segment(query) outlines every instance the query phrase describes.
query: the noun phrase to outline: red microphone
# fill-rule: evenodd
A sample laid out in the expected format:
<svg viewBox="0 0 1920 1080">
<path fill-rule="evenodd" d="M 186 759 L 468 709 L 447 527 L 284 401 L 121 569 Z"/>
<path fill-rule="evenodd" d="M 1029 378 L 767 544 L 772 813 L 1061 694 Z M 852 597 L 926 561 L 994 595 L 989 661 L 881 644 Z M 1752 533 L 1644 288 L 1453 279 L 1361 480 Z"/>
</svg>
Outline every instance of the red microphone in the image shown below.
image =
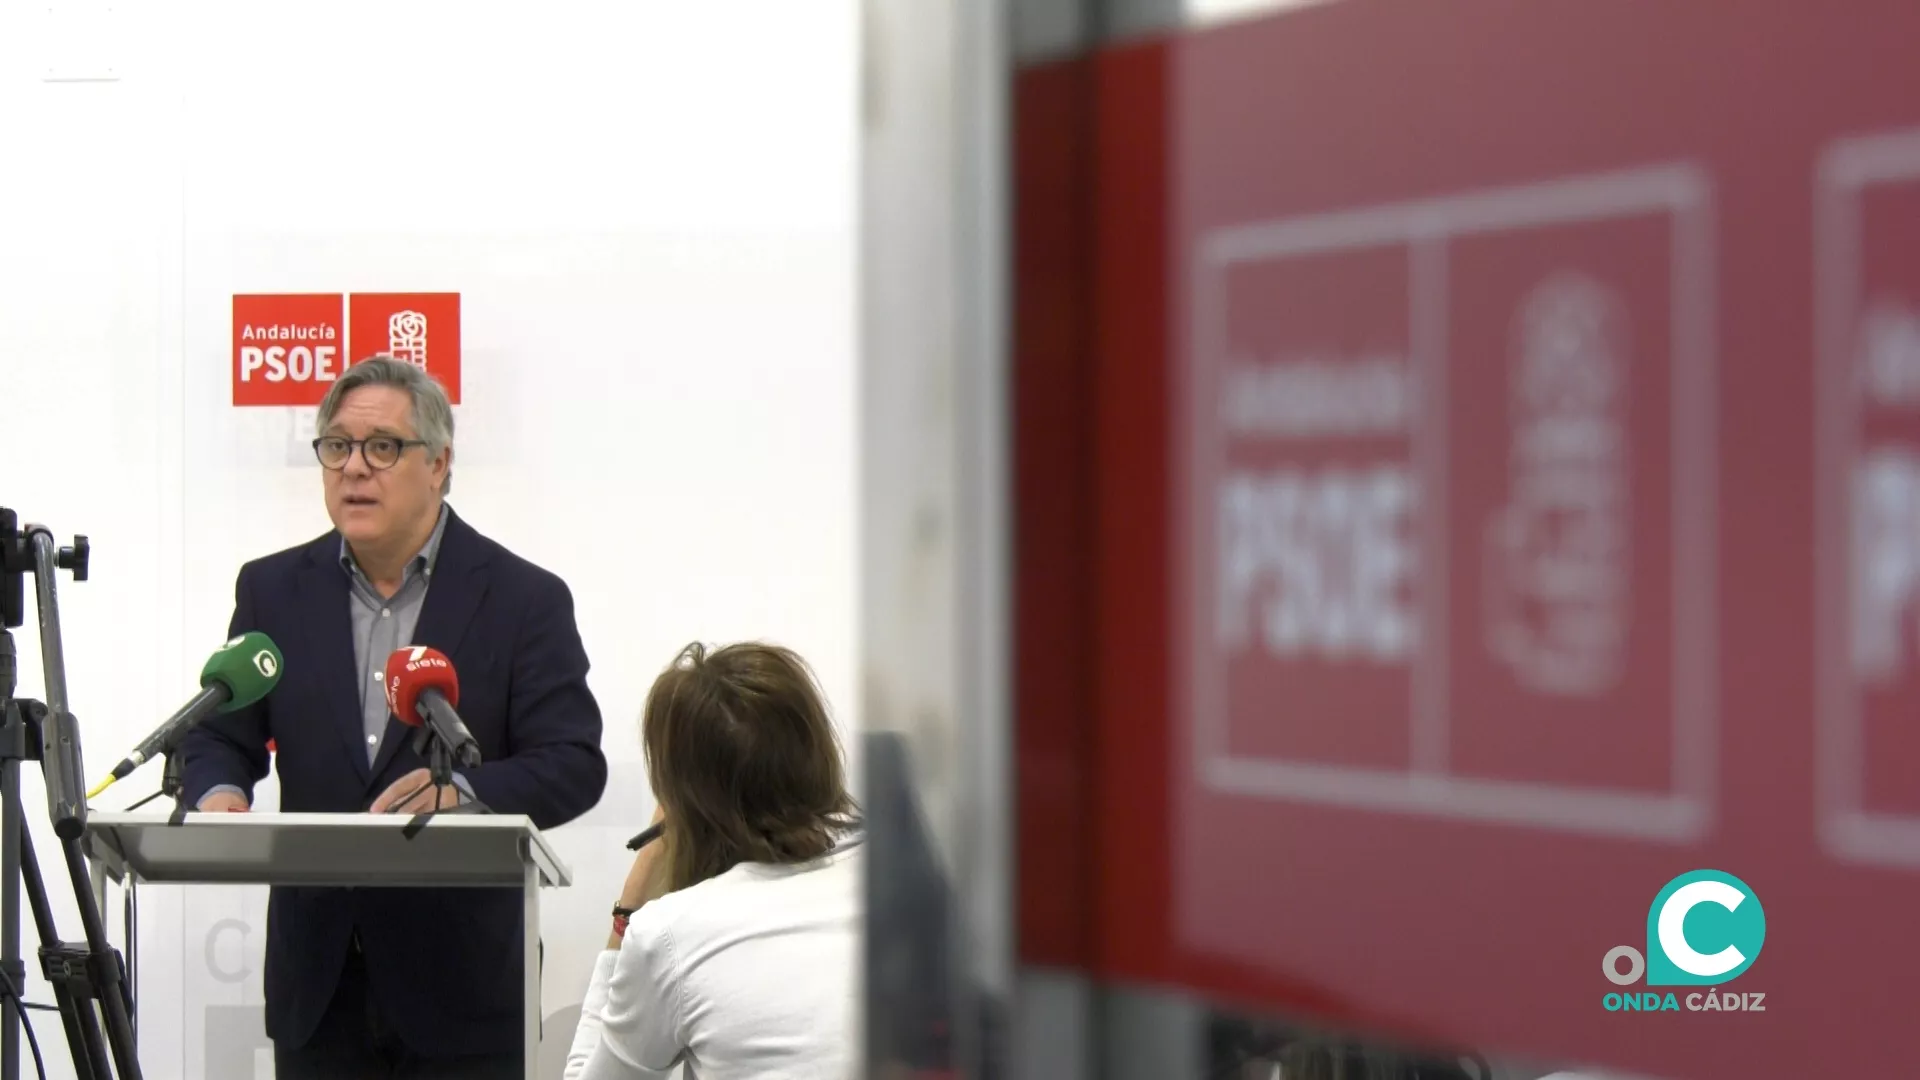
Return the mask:
<svg viewBox="0 0 1920 1080">
<path fill-rule="evenodd" d="M 438 650 L 423 646 L 406 646 L 391 653 L 385 668 L 385 690 L 390 712 L 405 725 L 425 730 L 438 737 L 461 765 L 470 767 L 480 765 L 481 756 L 478 744 L 455 711 L 459 694 L 457 675 L 449 659 Z"/>
</svg>

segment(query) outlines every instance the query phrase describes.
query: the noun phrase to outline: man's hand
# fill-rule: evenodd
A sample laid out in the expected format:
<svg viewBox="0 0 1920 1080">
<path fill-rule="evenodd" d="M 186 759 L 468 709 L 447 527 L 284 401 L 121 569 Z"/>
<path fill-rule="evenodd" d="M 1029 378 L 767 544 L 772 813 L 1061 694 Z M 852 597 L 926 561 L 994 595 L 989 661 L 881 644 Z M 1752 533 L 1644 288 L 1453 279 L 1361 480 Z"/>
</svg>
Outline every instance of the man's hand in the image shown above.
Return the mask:
<svg viewBox="0 0 1920 1080">
<path fill-rule="evenodd" d="M 231 791 L 215 791 L 204 797 L 197 808 L 200 812 L 248 812 L 251 806 L 245 796 Z"/>
<path fill-rule="evenodd" d="M 429 769 L 421 768 L 406 774 L 375 799 L 370 808 L 370 813 L 421 813 L 433 809 L 447 809 L 458 805 L 460 795 L 458 787 L 451 783 L 435 791 L 432 786 L 431 775 Z"/>
</svg>

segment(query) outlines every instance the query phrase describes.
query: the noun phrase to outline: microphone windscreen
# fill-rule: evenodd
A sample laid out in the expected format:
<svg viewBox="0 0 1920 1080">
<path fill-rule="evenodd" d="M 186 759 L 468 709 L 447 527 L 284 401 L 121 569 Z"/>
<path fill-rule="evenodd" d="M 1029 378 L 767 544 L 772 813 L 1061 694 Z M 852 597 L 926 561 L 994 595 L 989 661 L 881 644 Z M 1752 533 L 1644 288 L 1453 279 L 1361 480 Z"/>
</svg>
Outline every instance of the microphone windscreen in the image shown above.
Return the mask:
<svg viewBox="0 0 1920 1080">
<path fill-rule="evenodd" d="M 200 685 L 205 688 L 218 684 L 227 688 L 232 697 L 218 707 L 218 712 L 229 712 L 257 702 L 275 688 L 281 673 L 283 656 L 269 637 L 256 631 L 244 634 L 229 641 L 209 657 L 201 672 Z"/>
<path fill-rule="evenodd" d="M 452 707 L 458 705 L 458 678 L 450 660 L 438 650 L 422 646 L 407 646 L 396 650 L 390 655 L 385 668 L 385 689 L 390 712 L 403 723 L 416 728 L 424 723 L 417 706 L 419 694 L 429 689 L 438 690 Z"/>
</svg>

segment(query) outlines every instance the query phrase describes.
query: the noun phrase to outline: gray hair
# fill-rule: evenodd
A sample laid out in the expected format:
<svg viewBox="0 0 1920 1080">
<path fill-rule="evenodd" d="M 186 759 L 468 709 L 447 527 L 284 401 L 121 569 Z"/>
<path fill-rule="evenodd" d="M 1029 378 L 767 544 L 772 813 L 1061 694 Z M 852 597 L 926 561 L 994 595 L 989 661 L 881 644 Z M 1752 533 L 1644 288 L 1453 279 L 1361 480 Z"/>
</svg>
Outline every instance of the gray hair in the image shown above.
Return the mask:
<svg viewBox="0 0 1920 1080">
<path fill-rule="evenodd" d="M 454 420 L 448 396 L 440 383 L 420 367 L 384 354 L 376 354 L 351 365 L 331 386 L 319 406 L 316 421 L 316 436 L 323 435 L 333 422 L 343 399 L 354 390 L 370 386 L 390 386 L 407 391 L 411 400 L 411 421 L 418 438 L 424 442 L 429 460 L 453 444 Z M 443 496 L 451 489 L 451 467 L 441 487 Z"/>
</svg>

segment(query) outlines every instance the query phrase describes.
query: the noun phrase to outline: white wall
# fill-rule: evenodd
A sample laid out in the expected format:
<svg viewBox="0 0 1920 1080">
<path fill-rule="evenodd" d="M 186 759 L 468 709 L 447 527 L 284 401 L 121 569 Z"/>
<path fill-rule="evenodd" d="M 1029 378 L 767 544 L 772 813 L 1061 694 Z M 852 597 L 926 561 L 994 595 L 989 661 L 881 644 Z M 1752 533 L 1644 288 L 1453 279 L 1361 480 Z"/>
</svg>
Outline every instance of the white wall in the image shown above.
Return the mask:
<svg viewBox="0 0 1920 1080">
<path fill-rule="evenodd" d="M 686 640 L 764 637 L 791 643 L 814 661 L 848 729 L 854 700 L 854 243 L 857 4 L 750 0 L 560 2 L 509 6 L 419 0 L 276 4 L 183 0 L 165 5 L 115 4 L 104 26 L 78 33 L 46 19 L 47 5 L 0 5 L 0 504 L 96 544 L 93 581 L 60 583 L 70 684 L 94 775 L 190 695 L 200 660 L 224 637 L 237 565 L 325 530 L 318 468 L 304 460 L 295 412 L 229 407 L 228 304 L 232 292 L 457 290 L 463 294 L 464 371 L 453 503 L 483 531 L 567 578 L 574 590 L 615 769 L 600 808 L 556 837 L 577 884 L 547 902 L 547 1012 L 576 1003 L 627 861 L 621 843 L 649 813 L 636 719 L 650 679 Z M 209 1076 L 246 1030 L 258 1002 L 265 891 L 148 889 L 141 891 L 142 1062 L 149 1078 Z M 23 697 L 43 694 L 32 618 L 20 632 Z M 105 793 L 95 805 L 116 810 L 157 784 L 157 767 Z M 37 1025 L 53 1076 L 72 1075 L 51 1015 Z M 70 891 L 56 880 L 54 898 L 66 937 L 80 936 Z M 83 74 L 112 70 L 113 82 L 44 82 L 49 63 Z M 28 814 L 50 855 L 41 788 L 28 783 Z M 49 999 L 36 974 L 28 998 Z"/>
</svg>

